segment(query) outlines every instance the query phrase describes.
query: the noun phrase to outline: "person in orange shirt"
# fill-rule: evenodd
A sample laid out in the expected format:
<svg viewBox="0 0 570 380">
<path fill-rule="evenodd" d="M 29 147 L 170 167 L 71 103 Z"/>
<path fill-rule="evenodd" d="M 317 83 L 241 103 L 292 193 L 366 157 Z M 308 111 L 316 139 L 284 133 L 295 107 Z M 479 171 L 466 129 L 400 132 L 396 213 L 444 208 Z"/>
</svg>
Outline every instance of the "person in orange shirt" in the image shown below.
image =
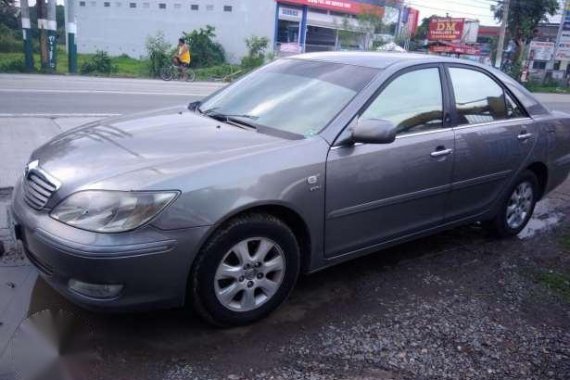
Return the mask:
<svg viewBox="0 0 570 380">
<path fill-rule="evenodd" d="M 180 38 L 178 44 L 177 53 L 174 57 L 174 62 L 179 68 L 181 76 L 184 81 L 188 79 L 188 74 L 187 70 L 189 67 L 191 60 L 191 55 L 189 47 L 185 40 L 182 38 Z"/>
</svg>

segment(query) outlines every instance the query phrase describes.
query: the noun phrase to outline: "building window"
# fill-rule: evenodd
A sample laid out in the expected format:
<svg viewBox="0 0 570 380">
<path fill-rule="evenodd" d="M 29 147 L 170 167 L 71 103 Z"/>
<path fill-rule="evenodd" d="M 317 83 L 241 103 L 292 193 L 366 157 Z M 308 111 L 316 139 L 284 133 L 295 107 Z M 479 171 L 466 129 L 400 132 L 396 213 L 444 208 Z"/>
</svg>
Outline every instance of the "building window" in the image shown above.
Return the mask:
<svg viewBox="0 0 570 380">
<path fill-rule="evenodd" d="M 86 2 L 84 1 L 80 1 L 79 4 L 80 7 L 85 7 L 86 6 Z"/>
<path fill-rule="evenodd" d="M 90 4 L 90 6 L 95 7 L 96 6 L 96 2 L 95 1 L 91 1 Z"/>
<path fill-rule="evenodd" d="M 196 11 L 200 10 L 199 9 L 199 5 L 197 4 L 191 4 L 191 10 Z"/>
<path fill-rule="evenodd" d="M 104 2 L 104 7 L 110 7 L 110 2 Z"/>
<path fill-rule="evenodd" d="M 538 70 L 542 70 L 546 69 L 546 61 L 534 61 L 533 63 L 533 67 L 531 68 Z"/>
<path fill-rule="evenodd" d="M 144 3 L 143 4 L 143 8 L 147 9 L 150 8 L 150 3 L 146 2 Z"/>
<path fill-rule="evenodd" d="M 174 5 L 174 9 L 181 9 L 181 4 L 179 3 L 175 3 Z"/>
<path fill-rule="evenodd" d="M 129 2 L 129 7 L 132 8 L 136 8 L 137 6 L 137 4 L 132 2 L 130 4 Z"/>
<path fill-rule="evenodd" d="M 166 9 L 166 3 L 159 3 L 159 9 Z"/>
<path fill-rule="evenodd" d="M 208 11 L 212 11 L 214 10 L 214 6 L 211 4 L 207 5 L 206 6 L 206 10 Z"/>
<path fill-rule="evenodd" d="M 230 5 L 224 5 L 223 9 L 225 13 L 226 12 L 232 12 L 232 6 Z"/>
</svg>

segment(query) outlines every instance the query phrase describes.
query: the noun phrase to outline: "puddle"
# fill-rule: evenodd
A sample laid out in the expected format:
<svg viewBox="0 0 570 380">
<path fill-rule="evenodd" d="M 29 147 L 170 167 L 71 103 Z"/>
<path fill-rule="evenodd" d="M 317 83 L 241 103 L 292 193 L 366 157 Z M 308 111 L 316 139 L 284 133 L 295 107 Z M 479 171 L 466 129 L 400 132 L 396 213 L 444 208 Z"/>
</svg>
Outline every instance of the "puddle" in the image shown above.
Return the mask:
<svg viewBox="0 0 570 380">
<path fill-rule="evenodd" d="M 544 200 L 537 204 L 533 215 L 526 227 L 518 234 L 518 238 L 524 240 L 534 237 L 538 233 L 545 231 L 555 226 L 560 223 L 564 216 L 562 212 L 557 212 L 554 204 L 548 200 Z"/>
</svg>

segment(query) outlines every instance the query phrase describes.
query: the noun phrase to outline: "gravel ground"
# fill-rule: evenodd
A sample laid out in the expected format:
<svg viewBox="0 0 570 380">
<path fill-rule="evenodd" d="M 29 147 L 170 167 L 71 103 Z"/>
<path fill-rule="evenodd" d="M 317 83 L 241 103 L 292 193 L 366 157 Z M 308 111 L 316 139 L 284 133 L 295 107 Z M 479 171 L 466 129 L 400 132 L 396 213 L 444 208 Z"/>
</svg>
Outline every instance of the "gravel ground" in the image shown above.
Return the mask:
<svg viewBox="0 0 570 380">
<path fill-rule="evenodd" d="M 185 331 L 178 326 L 180 315 L 155 316 L 143 321 L 132 319 L 113 321 L 107 335 L 122 334 L 124 339 L 101 340 L 101 378 L 198 379 L 341 379 L 348 380 L 381 379 L 559 379 L 570 380 L 570 299 L 564 291 L 570 292 L 570 247 L 561 240 L 570 237 L 570 224 L 565 211 L 561 225 L 530 238 L 495 241 L 479 228 L 469 227 L 458 229 L 327 270 L 303 279 L 293 297 L 276 315 L 251 327 L 229 330 L 215 330 L 196 322 L 196 330 Z M 562 273 L 566 281 L 562 291 L 541 280 L 543 274 Z M 159 326 L 165 319 L 175 326 Z"/>
</svg>

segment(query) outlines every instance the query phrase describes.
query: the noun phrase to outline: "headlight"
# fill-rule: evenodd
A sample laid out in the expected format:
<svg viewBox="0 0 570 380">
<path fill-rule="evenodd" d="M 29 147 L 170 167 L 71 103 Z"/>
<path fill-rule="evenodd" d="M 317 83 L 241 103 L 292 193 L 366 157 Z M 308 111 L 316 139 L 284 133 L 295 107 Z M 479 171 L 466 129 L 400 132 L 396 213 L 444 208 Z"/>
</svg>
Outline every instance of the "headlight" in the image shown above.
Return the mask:
<svg viewBox="0 0 570 380">
<path fill-rule="evenodd" d="M 51 213 L 51 217 L 61 222 L 78 228 L 96 232 L 121 232 L 134 229 L 149 221 L 170 203 L 176 196 L 178 192 L 128 192 L 118 191 L 89 190 L 77 192 L 60 202 Z"/>
</svg>

